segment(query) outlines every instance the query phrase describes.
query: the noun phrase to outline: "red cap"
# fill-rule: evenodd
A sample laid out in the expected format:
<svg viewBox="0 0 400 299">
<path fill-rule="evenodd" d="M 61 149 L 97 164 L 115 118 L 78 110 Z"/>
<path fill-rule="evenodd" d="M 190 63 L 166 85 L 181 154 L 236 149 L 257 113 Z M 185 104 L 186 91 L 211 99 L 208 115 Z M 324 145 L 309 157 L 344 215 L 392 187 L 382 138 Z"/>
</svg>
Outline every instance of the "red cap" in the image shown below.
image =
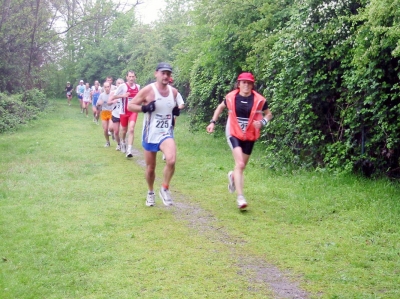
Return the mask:
<svg viewBox="0 0 400 299">
<path fill-rule="evenodd" d="M 173 77 L 171 77 L 170 76 L 169 81 L 170 84 L 174 83 L 174 81 Z"/>
<path fill-rule="evenodd" d="M 250 81 L 254 83 L 255 81 L 254 77 L 251 73 L 247 72 L 244 72 L 239 75 L 237 80 L 240 81 Z"/>
</svg>

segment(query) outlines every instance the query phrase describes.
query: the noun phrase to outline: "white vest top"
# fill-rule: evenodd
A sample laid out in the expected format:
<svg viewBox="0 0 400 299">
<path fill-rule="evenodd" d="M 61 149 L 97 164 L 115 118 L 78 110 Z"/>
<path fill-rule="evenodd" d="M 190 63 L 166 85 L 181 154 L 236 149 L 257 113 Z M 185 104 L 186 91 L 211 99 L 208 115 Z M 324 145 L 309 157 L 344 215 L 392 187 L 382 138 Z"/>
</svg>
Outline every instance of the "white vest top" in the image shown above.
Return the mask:
<svg viewBox="0 0 400 299">
<path fill-rule="evenodd" d="M 158 91 L 154 82 L 150 85 L 153 89 L 155 96 L 155 111 L 150 113 L 145 113 L 143 121 L 142 141 L 146 143 L 152 143 L 157 144 L 167 137 L 172 137 L 171 131 L 172 119 L 172 111 L 176 104 L 171 87 L 168 84 L 169 93 L 167 97 L 163 97 Z"/>
</svg>

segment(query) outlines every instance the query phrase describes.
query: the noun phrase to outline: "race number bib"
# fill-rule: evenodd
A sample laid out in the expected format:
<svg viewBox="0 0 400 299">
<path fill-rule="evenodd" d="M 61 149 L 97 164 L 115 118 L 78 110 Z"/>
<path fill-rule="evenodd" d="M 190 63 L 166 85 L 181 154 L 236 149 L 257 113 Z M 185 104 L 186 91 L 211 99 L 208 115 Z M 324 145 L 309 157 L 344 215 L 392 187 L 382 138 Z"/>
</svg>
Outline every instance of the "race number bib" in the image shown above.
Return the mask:
<svg viewBox="0 0 400 299">
<path fill-rule="evenodd" d="M 155 134 L 164 136 L 165 135 L 169 135 L 170 130 L 169 130 L 171 122 L 172 116 L 171 114 L 164 115 L 160 114 L 156 114 L 155 118 L 155 122 L 154 129 Z"/>
<path fill-rule="evenodd" d="M 248 118 L 242 118 L 238 117 L 238 119 L 237 117 L 238 123 L 244 133 L 246 131 L 248 124 Z"/>
</svg>

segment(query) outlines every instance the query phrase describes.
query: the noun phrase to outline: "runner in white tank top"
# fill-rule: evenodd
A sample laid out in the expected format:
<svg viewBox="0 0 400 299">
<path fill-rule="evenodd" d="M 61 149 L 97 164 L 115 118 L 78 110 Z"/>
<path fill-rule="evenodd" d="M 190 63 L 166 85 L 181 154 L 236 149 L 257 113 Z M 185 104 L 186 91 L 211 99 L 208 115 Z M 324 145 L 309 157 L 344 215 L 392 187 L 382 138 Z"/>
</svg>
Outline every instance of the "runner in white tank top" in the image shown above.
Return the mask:
<svg viewBox="0 0 400 299">
<path fill-rule="evenodd" d="M 157 144 L 161 143 L 164 139 L 173 137 L 171 133 L 170 127 L 172 126 L 172 110 L 176 105 L 172 91 L 172 89 L 168 84 L 169 93 L 167 97 L 163 97 L 158 91 L 153 82 L 151 85 L 155 95 L 155 112 L 146 113 L 143 120 L 142 142 L 146 144 Z"/>
<path fill-rule="evenodd" d="M 175 170 L 176 154 L 176 146 L 170 130 L 172 124 L 173 110 L 176 105 L 177 90 L 169 85 L 169 81 L 172 71 L 172 67 L 167 63 L 158 63 L 155 74 L 156 82 L 146 86 L 128 103 L 128 110 L 134 112 L 141 112 L 145 113 L 144 117 L 142 143 L 146 164 L 146 173 L 145 175 L 148 186 L 148 191 L 146 201 L 147 206 L 155 206 L 154 184 L 155 180 L 156 157 L 158 151 L 162 151 L 165 155 L 166 159 L 166 163 L 164 167 L 162 185 L 159 193 L 164 205 L 168 206 L 173 205 L 173 203 L 169 189 L 169 185 Z"/>
</svg>

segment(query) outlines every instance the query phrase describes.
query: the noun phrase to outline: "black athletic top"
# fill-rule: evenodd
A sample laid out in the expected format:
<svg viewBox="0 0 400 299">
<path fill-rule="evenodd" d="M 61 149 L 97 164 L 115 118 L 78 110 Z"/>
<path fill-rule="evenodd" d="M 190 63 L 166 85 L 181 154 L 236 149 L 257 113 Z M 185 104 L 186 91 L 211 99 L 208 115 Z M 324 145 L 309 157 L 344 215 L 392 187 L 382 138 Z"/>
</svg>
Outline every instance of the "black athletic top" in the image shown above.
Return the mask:
<svg viewBox="0 0 400 299">
<path fill-rule="evenodd" d="M 235 108 L 236 116 L 239 118 L 243 118 L 248 119 L 250 116 L 254 101 L 254 94 L 249 95 L 251 96 L 246 97 L 242 96 L 238 93 L 235 97 Z M 267 101 L 266 101 L 263 106 L 262 111 L 268 109 L 268 105 Z M 224 100 L 224 104 L 226 105 L 226 100 Z"/>
</svg>

